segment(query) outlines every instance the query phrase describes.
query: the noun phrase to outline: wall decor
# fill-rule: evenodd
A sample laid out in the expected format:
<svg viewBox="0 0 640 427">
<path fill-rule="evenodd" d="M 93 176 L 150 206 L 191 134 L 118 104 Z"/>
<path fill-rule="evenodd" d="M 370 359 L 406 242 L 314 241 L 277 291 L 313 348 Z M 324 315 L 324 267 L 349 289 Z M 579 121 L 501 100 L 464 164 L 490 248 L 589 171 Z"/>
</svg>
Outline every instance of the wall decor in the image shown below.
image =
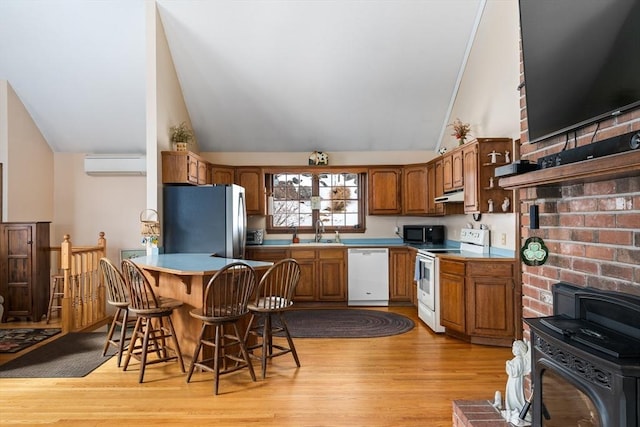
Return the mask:
<svg viewBox="0 0 640 427">
<path fill-rule="evenodd" d="M 310 165 L 328 165 L 329 161 L 328 154 L 320 151 L 315 151 L 309 156 L 308 163 Z"/>
<path fill-rule="evenodd" d="M 522 261 L 528 266 L 536 266 L 543 265 L 546 261 L 549 254 L 548 249 L 541 238 L 537 237 L 529 237 L 525 242 L 523 248 L 522 246 L 521 255 Z"/>
</svg>

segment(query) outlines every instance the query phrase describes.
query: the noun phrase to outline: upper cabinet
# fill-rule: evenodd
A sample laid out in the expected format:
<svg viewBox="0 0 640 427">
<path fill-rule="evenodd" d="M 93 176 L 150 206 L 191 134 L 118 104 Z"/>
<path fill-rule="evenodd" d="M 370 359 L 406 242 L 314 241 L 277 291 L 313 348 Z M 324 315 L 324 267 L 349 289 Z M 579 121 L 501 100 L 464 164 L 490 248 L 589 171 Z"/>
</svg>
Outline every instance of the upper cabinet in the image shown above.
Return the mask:
<svg viewBox="0 0 640 427">
<path fill-rule="evenodd" d="M 368 193 L 368 211 L 370 215 L 398 215 L 402 213 L 401 196 L 402 174 L 402 168 L 398 167 L 377 167 L 368 169 L 368 182 L 369 186 Z"/>
<path fill-rule="evenodd" d="M 408 215 L 429 215 L 429 192 L 427 166 L 426 164 L 416 164 L 403 167 L 402 180 L 402 200 L 403 214 Z"/>
<path fill-rule="evenodd" d="M 235 174 L 235 169 L 234 167 L 219 165 L 211 165 L 211 180 L 212 184 L 228 184 L 226 185 L 234 184 Z"/>
<path fill-rule="evenodd" d="M 201 185 L 210 184 L 209 164 L 207 161 L 196 154 L 188 151 L 162 151 L 162 182 L 165 184 L 184 184 Z"/>
<path fill-rule="evenodd" d="M 265 184 L 263 169 L 259 167 L 235 167 L 235 183 L 245 188 L 245 198 L 247 215 L 266 215 L 266 209 Z"/>
</svg>

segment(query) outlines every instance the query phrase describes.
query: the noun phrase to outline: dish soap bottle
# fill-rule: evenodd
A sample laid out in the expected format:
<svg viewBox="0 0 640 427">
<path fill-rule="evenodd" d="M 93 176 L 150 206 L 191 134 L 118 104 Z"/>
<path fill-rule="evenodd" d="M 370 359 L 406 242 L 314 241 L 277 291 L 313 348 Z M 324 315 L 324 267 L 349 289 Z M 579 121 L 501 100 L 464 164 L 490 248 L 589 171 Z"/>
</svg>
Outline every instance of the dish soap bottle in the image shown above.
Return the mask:
<svg viewBox="0 0 640 427">
<path fill-rule="evenodd" d="M 335 243 L 339 243 L 341 242 L 339 232 L 337 231 L 335 231 Z"/>
</svg>

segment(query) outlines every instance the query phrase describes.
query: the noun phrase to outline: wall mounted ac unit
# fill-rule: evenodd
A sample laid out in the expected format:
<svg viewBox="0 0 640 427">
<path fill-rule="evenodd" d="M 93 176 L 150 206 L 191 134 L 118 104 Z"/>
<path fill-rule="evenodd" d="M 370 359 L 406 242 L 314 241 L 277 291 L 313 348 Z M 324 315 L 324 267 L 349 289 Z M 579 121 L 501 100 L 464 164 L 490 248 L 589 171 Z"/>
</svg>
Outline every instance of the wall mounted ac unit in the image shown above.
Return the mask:
<svg viewBox="0 0 640 427">
<path fill-rule="evenodd" d="M 84 163 L 85 173 L 89 175 L 146 175 L 146 156 L 141 154 L 114 154 L 104 155 L 92 154 L 85 156 Z"/>
</svg>

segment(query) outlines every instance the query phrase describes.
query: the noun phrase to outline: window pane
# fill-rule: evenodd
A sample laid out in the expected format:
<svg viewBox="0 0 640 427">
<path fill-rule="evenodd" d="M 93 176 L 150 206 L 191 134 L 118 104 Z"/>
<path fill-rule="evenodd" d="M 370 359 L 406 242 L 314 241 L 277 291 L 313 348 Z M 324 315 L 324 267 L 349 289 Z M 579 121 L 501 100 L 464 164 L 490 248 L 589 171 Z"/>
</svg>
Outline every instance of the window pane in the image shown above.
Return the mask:
<svg viewBox="0 0 640 427">
<path fill-rule="evenodd" d="M 271 188 L 274 199 L 274 208 L 272 220 L 272 228 L 308 227 L 313 229 L 317 219 L 321 220 L 325 227 L 337 228 L 348 227 L 352 229 L 357 227 L 363 219 L 361 213 L 363 202 L 359 198 L 360 175 L 356 173 L 307 172 L 301 173 L 293 173 L 284 172 L 271 175 Z M 320 196 L 319 210 L 311 210 L 311 196 Z"/>
</svg>

